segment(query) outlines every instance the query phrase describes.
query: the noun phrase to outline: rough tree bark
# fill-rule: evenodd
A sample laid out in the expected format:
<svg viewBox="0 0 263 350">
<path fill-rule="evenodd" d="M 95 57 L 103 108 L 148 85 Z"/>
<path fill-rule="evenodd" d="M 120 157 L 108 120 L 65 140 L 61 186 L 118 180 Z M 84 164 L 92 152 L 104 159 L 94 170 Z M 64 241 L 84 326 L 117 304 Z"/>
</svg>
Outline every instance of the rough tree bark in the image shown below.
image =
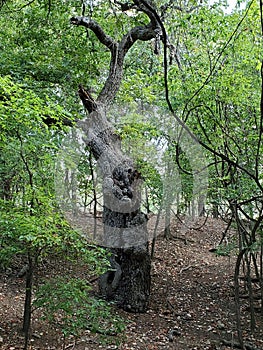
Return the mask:
<svg viewBox="0 0 263 350">
<path fill-rule="evenodd" d="M 160 28 L 148 1 L 139 1 L 135 0 L 126 4 L 120 4 L 122 11 L 132 8 L 145 13 L 149 19 L 149 24 L 142 26 L 136 26 L 123 36 L 119 43 L 107 35 L 99 24 L 91 18 L 80 16 L 71 18 L 71 23 L 78 26 L 82 26 L 94 32 L 101 44 L 108 48 L 111 54 L 110 67 L 108 77 L 97 99 L 95 101 L 90 93 L 81 86 L 79 88 L 79 95 L 85 107 L 89 114 L 88 118 L 80 122 L 81 127 L 84 132 L 86 143 L 97 160 L 103 179 L 103 187 L 104 209 L 103 215 L 104 227 L 104 245 L 111 248 L 112 253 L 111 260 L 112 269 L 102 276 L 99 283 L 100 291 L 106 298 L 115 300 L 119 306 L 128 311 L 135 312 L 146 312 L 150 291 L 150 273 L 151 263 L 148 248 L 147 237 L 146 216 L 140 211 L 140 174 L 131 160 L 121 152 L 121 143 L 119 137 L 109 123 L 104 112 L 114 99 L 122 81 L 123 67 L 125 56 L 134 43 L 138 40 L 148 41 L 154 39 L 160 35 Z"/>
</svg>

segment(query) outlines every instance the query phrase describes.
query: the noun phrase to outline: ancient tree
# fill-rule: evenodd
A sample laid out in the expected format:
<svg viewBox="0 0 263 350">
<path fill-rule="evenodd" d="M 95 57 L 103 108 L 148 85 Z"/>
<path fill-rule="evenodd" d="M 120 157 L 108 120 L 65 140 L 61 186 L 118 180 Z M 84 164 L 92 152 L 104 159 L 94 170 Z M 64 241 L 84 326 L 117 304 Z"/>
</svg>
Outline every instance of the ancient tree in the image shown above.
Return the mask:
<svg viewBox="0 0 263 350">
<path fill-rule="evenodd" d="M 88 117 L 80 123 L 85 135 L 85 141 L 98 163 L 102 175 L 104 206 L 103 212 L 104 234 L 102 240 L 105 246 L 110 247 L 112 252 L 111 261 L 112 269 L 100 278 L 99 284 L 101 293 L 107 298 L 115 300 L 119 306 L 128 311 L 135 312 L 142 312 L 146 310 L 150 292 L 150 269 L 151 263 L 148 248 L 146 217 L 140 210 L 140 190 L 141 178 L 140 173 L 131 159 L 121 152 L 121 141 L 108 120 L 105 112 L 113 101 L 119 89 L 122 80 L 125 55 L 138 40 L 146 41 L 160 37 L 161 30 L 155 10 L 148 1 L 134 1 L 124 4 L 118 3 L 122 11 L 133 10 L 141 11 L 149 17 L 146 25 L 135 26 L 122 36 L 121 41 L 116 41 L 104 31 L 100 24 L 91 18 L 83 16 L 71 17 L 71 24 L 81 26 L 92 31 L 100 42 L 110 51 L 110 66 L 108 76 L 101 91 L 96 99 L 85 89 L 80 85 L 79 90 L 79 95 L 88 113 Z"/>
</svg>

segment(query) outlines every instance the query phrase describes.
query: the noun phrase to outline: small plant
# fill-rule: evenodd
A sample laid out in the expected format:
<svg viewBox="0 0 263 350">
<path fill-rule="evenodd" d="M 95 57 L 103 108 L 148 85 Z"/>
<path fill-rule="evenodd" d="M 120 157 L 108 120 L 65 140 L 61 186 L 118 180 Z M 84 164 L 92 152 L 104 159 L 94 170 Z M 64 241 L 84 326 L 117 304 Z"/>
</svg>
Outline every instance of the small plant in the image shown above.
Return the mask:
<svg viewBox="0 0 263 350">
<path fill-rule="evenodd" d="M 230 256 L 237 248 L 236 244 L 233 242 L 231 242 L 227 244 L 222 244 L 218 246 L 216 251 L 216 255 L 221 256 Z"/>
<path fill-rule="evenodd" d="M 36 300 L 33 302 L 35 307 L 43 309 L 43 318 L 53 324 L 60 329 L 64 339 L 72 335 L 76 337 L 80 336 L 83 331 L 88 329 L 93 333 L 97 333 L 101 335 L 101 340 L 105 340 L 109 336 L 115 336 L 126 328 L 124 322 L 119 316 L 114 315 L 111 306 L 104 301 L 90 295 L 91 287 L 85 280 L 78 278 L 71 279 L 57 278 L 46 283 L 39 288 L 36 294 Z"/>
</svg>

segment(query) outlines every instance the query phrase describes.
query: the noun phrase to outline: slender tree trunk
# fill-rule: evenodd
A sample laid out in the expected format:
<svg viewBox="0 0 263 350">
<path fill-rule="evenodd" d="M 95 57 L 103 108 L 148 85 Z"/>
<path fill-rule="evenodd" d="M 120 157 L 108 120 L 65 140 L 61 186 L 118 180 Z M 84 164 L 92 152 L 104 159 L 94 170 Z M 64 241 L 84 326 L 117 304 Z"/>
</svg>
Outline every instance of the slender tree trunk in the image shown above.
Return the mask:
<svg viewBox="0 0 263 350">
<path fill-rule="evenodd" d="M 171 235 L 171 205 L 166 205 L 165 210 L 165 223 L 164 236 L 166 239 L 170 239 Z"/>
<path fill-rule="evenodd" d="M 263 320 L 263 243 L 261 240 L 260 253 L 260 282 L 261 290 L 260 288 L 261 294 L 261 315 Z"/>
<path fill-rule="evenodd" d="M 28 255 L 28 268 L 26 274 L 26 291 L 24 307 L 23 324 L 23 330 L 25 337 L 24 350 L 27 350 L 30 334 L 31 319 L 32 305 L 32 293 L 33 277 L 34 267 L 33 260 L 29 252 Z"/>
<path fill-rule="evenodd" d="M 97 196 L 96 187 L 95 174 L 93 165 L 92 160 L 92 155 L 93 154 L 89 153 L 89 165 L 91 174 L 92 188 L 93 198 L 92 202 L 94 203 L 93 208 L 93 215 L 94 221 L 93 219 L 94 224 L 93 233 L 93 238 L 96 239 L 97 231 Z"/>
<path fill-rule="evenodd" d="M 156 240 L 157 236 L 157 231 L 161 215 L 161 208 L 159 208 L 158 213 L 156 219 L 154 230 L 152 242 L 151 251 L 151 259 L 155 258 L 154 257 L 155 249 Z"/>
<path fill-rule="evenodd" d="M 247 286 L 249 299 L 250 319 L 250 327 L 252 332 L 254 332 L 256 327 L 255 312 L 253 294 L 253 290 L 251 274 L 251 253 L 249 252 L 248 251 L 245 255 L 245 262 L 247 266 L 247 274 L 245 275 Z"/>
<path fill-rule="evenodd" d="M 244 350 L 243 334 L 242 330 L 241 317 L 240 304 L 239 285 L 239 275 L 240 267 L 243 257 L 243 256 L 246 252 L 245 248 L 244 250 L 240 251 L 236 262 L 234 277 L 234 284 L 235 298 L 236 318 L 236 322 L 238 338 L 240 345 L 241 349 Z"/>
</svg>

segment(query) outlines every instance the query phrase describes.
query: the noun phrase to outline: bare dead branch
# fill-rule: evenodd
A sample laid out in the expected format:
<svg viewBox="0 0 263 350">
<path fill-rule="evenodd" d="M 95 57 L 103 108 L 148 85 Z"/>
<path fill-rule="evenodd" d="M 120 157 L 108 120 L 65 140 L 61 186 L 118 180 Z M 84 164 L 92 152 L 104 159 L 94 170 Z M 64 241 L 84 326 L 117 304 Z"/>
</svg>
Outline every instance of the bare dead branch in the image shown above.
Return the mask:
<svg viewBox="0 0 263 350">
<path fill-rule="evenodd" d="M 83 88 L 83 86 L 79 85 L 79 89 L 78 92 L 81 100 L 83 104 L 88 111 L 90 113 L 96 110 L 97 109 L 97 105 L 91 95 L 89 91 Z"/>
<path fill-rule="evenodd" d="M 153 27 L 151 23 L 145 26 L 138 26 L 131 29 L 122 39 L 120 43 L 120 46 L 123 50 L 125 55 L 128 51 L 137 40 L 146 41 L 153 39 L 157 36 L 159 32 L 159 28 L 157 27 Z"/>
</svg>

